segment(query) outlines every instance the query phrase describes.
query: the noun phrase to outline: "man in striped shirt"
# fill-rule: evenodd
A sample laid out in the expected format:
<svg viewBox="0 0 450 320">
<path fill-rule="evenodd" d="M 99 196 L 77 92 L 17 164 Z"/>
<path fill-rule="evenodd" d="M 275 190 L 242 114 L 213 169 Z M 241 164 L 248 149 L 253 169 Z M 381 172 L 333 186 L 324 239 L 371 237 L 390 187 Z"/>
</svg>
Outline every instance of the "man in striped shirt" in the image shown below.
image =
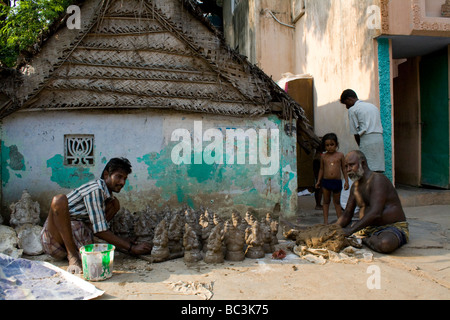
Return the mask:
<svg viewBox="0 0 450 320">
<path fill-rule="evenodd" d="M 132 172 L 130 162 L 124 158 L 113 158 L 108 163 L 103 171 L 100 179 L 87 183 L 65 195 L 57 195 L 52 200 L 49 214 L 41 234 L 41 241 L 45 252 L 56 258 L 64 259 L 66 255 L 69 262 L 68 272 L 81 273 L 81 259 L 78 251 L 80 247 L 94 242 L 93 235 L 119 248 L 124 249 L 133 254 L 145 254 L 151 252 L 151 245 L 147 243 L 136 243 L 118 236 L 109 230 L 109 222 L 120 209 L 119 201 L 113 196 L 113 192 L 119 193 L 126 182 L 128 175 Z"/>
</svg>

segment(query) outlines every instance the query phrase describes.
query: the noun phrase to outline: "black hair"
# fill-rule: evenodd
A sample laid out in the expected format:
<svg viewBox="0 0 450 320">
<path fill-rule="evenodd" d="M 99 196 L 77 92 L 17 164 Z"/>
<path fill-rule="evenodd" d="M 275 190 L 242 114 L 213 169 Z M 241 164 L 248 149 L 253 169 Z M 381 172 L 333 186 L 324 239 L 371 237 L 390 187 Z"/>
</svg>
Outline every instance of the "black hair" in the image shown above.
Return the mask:
<svg viewBox="0 0 450 320">
<path fill-rule="evenodd" d="M 337 135 L 334 133 L 329 133 L 325 135 L 324 136 L 322 139 L 322 149 L 325 150 L 326 150 L 325 145 L 326 140 L 332 140 L 336 142 L 336 147 L 339 147 L 339 144 Z"/>
<path fill-rule="evenodd" d="M 102 172 L 101 176 L 102 180 L 104 177 L 104 173 L 107 172 L 111 175 L 113 173 L 119 170 L 123 170 L 125 173 L 130 174 L 132 171 L 132 167 L 130 161 L 127 159 L 122 157 L 120 158 L 112 158 L 106 165 L 103 171 Z"/>
<path fill-rule="evenodd" d="M 358 97 L 356 93 L 351 89 L 346 89 L 348 90 L 344 90 L 341 96 L 340 101 L 340 102 L 344 104 L 345 100 L 348 98 L 353 98 L 358 99 Z"/>
</svg>

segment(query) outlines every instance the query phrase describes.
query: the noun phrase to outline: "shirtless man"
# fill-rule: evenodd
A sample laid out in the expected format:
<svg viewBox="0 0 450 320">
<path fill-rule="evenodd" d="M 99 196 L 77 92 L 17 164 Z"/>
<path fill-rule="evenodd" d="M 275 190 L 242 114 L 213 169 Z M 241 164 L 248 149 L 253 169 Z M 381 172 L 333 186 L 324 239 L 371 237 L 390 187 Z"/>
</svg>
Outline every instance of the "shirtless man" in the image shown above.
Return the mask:
<svg viewBox="0 0 450 320">
<path fill-rule="evenodd" d="M 69 264 L 68 271 L 74 273 L 81 273 L 81 260 L 78 249 L 82 246 L 93 243 L 95 236 L 132 254 L 141 254 L 150 253 L 152 246 L 147 243 L 138 243 L 116 236 L 109 228 L 109 222 L 120 209 L 119 201 L 113 196 L 113 192 L 120 193 L 131 171 L 131 163 L 125 158 L 114 158 L 109 161 L 101 175 L 101 179 L 95 180 L 83 185 L 66 195 L 62 194 L 53 197 L 48 217 L 44 225 L 41 235 L 41 242 L 46 253 L 57 259 L 63 259 L 67 257 Z"/>
<path fill-rule="evenodd" d="M 363 243 L 375 251 L 383 253 L 391 253 L 408 242 L 409 236 L 408 224 L 398 195 L 394 187 L 387 177 L 380 173 L 373 172 L 369 169 L 365 155 L 360 151 L 352 151 L 345 157 L 347 174 L 354 183 L 351 189 L 347 207 L 338 221 L 337 224 L 343 227 L 346 235 L 350 235 L 354 234 L 363 237 Z M 350 226 L 354 211 L 357 205 L 360 207 L 360 220 L 354 224 Z"/>
</svg>

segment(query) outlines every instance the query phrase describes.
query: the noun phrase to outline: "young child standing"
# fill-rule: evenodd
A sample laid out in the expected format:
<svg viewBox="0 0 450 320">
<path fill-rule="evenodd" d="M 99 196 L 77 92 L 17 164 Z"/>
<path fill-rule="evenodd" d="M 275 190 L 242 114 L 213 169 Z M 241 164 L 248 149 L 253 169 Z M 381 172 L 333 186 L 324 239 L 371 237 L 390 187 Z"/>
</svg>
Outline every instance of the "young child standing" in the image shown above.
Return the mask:
<svg viewBox="0 0 450 320">
<path fill-rule="evenodd" d="M 321 156 L 321 163 L 318 180 L 316 186 L 316 188 L 322 187 L 323 197 L 323 206 L 324 224 L 328 224 L 328 218 L 329 208 L 331 201 L 331 194 L 333 194 L 333 201 L 338 220 L 342 213 L 340 202 L 340 198 L 342 189 L 342 172 L 345 180 L 344 189 L 348 190 L 349 186 L 347 173 L 345 169 L 344 158 L 344 154 L 338 151 L 339 145 L 337 136 L 333 133 L 329 133 L 324 136 L 322 140 L 322 144 L 323 148 L 326 152 Z"/>
</svg>

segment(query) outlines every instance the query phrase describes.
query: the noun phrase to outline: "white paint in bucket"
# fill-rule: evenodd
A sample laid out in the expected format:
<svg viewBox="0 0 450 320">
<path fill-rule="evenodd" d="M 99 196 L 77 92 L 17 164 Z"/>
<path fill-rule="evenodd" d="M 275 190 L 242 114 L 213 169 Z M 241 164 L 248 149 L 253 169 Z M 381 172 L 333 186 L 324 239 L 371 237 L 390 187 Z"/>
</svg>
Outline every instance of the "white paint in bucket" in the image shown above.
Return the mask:
<svg viewBox="0 0 450 320">
<path fill-rule="evenodd" d="M 83 275 L 86 280 L 93 281 L 99 281 L 107 279 L 111 277 L 113 269 L 114 253 L 115 247 L 110 244 L 91 244 L 80 248 L 80 252 L 82 260 L 83 271 Z"/>
</svg>

